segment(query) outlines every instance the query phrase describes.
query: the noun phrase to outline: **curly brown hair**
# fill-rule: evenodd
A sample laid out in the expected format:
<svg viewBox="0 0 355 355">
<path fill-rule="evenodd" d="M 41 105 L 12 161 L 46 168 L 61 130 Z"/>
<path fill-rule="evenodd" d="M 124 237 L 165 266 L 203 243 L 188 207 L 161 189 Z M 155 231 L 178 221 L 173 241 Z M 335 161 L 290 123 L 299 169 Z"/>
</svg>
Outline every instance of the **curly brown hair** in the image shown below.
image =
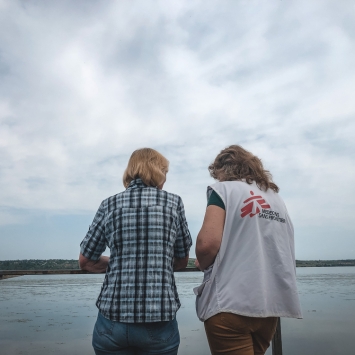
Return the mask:
<svg viewBox="0 0 355 355">
<path fill-rule="evenodd" d="M 252 184 L 254 180 L 261 190 L 267 191 L 269 188 L 276 192 L 279 192 L 279 187 L 273 182 L 271 173 L 267 170 L 265 170 L 261 161 L 258 157 L 238 145 L 231 145 L 220 152 L 215 159 L 213 163 L 209 165 L 208 169 L 210 173 L 211 177 L 219 181 L 236 181 L 244 179 L 248 184 Z"/>
</svg>

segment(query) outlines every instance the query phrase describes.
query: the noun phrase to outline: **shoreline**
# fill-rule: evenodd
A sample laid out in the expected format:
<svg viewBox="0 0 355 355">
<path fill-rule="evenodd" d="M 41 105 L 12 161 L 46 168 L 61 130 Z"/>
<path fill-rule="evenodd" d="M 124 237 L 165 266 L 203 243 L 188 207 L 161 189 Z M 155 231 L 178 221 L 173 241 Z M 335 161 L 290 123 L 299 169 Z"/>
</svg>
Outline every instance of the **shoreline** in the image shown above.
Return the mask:
<svg viewBox="0 0 355 355">
<path fill-rule="evenodd" d="M 76 270 L 80 270 L 76 259 L 25 259 L 23 260 L 0 260 L 0 271 L 31 270 Z M 296 260 L 296 267 L 338 267 L 355 266 L 355 259 L 345 259 L 341 260 Z M 187 268 L 195 268 L 194 262 L 195 260 L 194 258 L 190 258 L 188 263 Z"/>
</svg>

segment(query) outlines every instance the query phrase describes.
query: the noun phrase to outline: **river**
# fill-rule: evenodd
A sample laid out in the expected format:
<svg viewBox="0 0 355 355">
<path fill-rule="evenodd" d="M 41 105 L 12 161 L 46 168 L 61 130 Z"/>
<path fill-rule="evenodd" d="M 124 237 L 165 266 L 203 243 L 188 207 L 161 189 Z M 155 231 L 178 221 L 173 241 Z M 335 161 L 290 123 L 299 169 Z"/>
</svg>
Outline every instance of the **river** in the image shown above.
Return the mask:
<svg viewBox="0 0 355 355">
<path fill-rule="evenodd" d="M 94 354 L 91 345 L 91 336 L 97 313 L 95 302 L 103 280 L 103 275 L 53 275 L 49 276 L 24 276 L 0 281 L 0 355 L 41 355 L 48 354 L 59 355 Z M 297 268 L 297 278 L 304 319 L 300 320 L 283 318 L 281 322 L 284 355 L 332 355 L 355 354 L 354 346 L 355 326 L 355 267 L 330 267 L 328 268 Z M 210 354 L 203 325 L 196 317 L 194 307 L 194 296 L 191 289 L 201 282 L 202 274 L 197 272 L 175 274 L 182 306 L 177 315 L 181 338 L 179 355 L 203 355 Z M 266 353 L 271 355 L 271 348 Z"/>
</svg>

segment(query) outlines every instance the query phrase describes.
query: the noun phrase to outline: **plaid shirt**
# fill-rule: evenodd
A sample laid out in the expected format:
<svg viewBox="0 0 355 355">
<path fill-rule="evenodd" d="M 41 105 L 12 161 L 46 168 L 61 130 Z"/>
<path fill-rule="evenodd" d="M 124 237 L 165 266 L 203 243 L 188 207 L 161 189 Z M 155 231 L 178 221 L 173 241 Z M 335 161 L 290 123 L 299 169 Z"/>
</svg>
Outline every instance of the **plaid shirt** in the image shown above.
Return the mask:
<svg viewBox="0 0 355 355">
<path fill-rule="evenodd" d="M 184 258 L 188 255 L 192 242 L 185 217 L 183 204 L 180 197 L 162 190 L 146 186 L 140 178 L 132 181 L 126 190 L 103 201 L 98 210 L 86 236 L 81 244 L 81 254 L 92 260 L 98 260 L 108 245 L 110 249 L 110 259 L 102 289 L 96 303 L 99 310 L 109 320 L 130 323 L 140 323 L 173 320 L 180 305 L 173 272 L 173 258 Z"/>
</svg>

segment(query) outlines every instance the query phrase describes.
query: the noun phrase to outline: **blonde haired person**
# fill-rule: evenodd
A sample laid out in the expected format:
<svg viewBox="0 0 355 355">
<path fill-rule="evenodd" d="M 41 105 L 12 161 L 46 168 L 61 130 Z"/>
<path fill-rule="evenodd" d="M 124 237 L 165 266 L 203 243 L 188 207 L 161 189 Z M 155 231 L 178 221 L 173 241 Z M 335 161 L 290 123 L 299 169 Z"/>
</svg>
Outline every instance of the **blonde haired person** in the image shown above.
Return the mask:
<svg viewBox="0 0 355 355">
<path fill-rule="evenodd" d="M 222 150 L 208 168 L 212 177 L 219 181 L 207 188 L 208 205 L 202 227 L 198 235 L 196 245 L 197 266 L 204 271 L 204 283 L 195 289 L 197 314 L 200 320 L 204 322 L 206 332 L 212 354 L 237 355 L 261 355 L 265 353 L 275 332 L 278 317 L 287 317 L 302 318 L 296 283 L 294 240 L 293 226 L 285 205 L 278 193 L 279 188 L 272 180 L 272 175 L 264 168 L 260 159 L 240 146 L 234 144 Z"/>
<path fill-rule="evenodd" d="M 180 306 L 173 271 L 186 268 L 190 248 L 192 243 L 186 220 L 182 201 L 179 196 L 162 190 L 165 183 L 169 165 L 168 160 L 156 150 L 149 148 L 144 148 L 133 151 L 123 176 L 123 183 L 126 190 L 104 200 L 101 204 L 86 236 L 81 244 L 79 263 L 81 269 L 93 272 L 107 272 L 96 304 L 99 311 L 93 334 L 92 344 L 97 355 L 111 354 L 134 355 L 144 354 L 177 355 L 180 339 L 176 319 L 176 313 Z M 101 256 L 107 246 L 110 250 L 110 257 Z"/>
</svg>

